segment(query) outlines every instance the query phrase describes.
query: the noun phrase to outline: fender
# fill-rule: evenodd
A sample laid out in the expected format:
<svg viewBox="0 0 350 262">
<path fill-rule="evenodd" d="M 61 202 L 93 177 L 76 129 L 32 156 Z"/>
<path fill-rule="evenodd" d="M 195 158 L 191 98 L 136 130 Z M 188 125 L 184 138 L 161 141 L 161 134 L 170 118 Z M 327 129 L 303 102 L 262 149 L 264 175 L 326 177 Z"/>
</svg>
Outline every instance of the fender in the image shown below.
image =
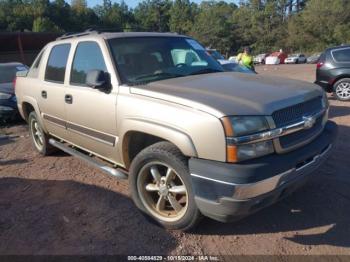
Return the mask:
<svg viewBox="0 0 350 262">
<path fill-rule="evenodd" d="M 122 126 L 119 133 L 120 134 L 119 138 L 118 149 L 119 152 L 125 152 L 124 144 L 124 140 L 128 132 L 136 131 L 137 132 L 141 132 L 155 136 L 159 137 L 172 143 L 177 146 L 184 155 L 192 157 L 197 157 L 197 152 L 195 148 L 194 144 L 190 136 L 181 130 L 170 126 L 147 119 L 133 118 L 129 118 L 122 121 Z M 122 156 L 124 164 L 125 162 L 124 156 Z"/>
<path fill-rule="evenodd" d="M 45 132 L 47 132 L 46 126 L 42 120 L 43 119 L 41 113 L 41 111 L 37 102 L 35 99 L 29 96 L 23 96 L 20 102 L 19 104 L 18 102 L 18 108 L 21 115 L 24 120 L 25 118 L 22 105 L 24 104 L 22 103 L 28 103 L 32 105 L 38 117 L 38 121 Z"/>
</svg>

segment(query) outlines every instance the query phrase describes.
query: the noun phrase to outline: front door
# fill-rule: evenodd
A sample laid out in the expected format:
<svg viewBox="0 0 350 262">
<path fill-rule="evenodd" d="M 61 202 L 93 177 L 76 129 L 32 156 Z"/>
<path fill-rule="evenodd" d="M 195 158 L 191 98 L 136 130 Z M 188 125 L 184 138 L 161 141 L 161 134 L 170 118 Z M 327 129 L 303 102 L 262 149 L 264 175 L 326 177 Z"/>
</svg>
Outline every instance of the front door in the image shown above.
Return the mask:
<svg viewBox="0 0 350 262">
<path fill-rule="evenodd" d="M 67 130 L 70 142 L 79 146 L 86 150 L 103 157 L 114 162 L 117 157 L 115 150 L 117 141 L 116 130 L 116 105 L 117 97 L 116 90 L 99 90 L 86 86 L 86 77 L 88 72 L 92 70 L 101 70 L 105 72 L 111 72 L 112 68 L 107 68 L 102 50 L 101 49 L 99 43 L 92 41 L 81 41 L 76 46 L 75 53 L 71 65 L 70 76 L 68 86 L 65 93 L 66 100 Z"/>
</svg>

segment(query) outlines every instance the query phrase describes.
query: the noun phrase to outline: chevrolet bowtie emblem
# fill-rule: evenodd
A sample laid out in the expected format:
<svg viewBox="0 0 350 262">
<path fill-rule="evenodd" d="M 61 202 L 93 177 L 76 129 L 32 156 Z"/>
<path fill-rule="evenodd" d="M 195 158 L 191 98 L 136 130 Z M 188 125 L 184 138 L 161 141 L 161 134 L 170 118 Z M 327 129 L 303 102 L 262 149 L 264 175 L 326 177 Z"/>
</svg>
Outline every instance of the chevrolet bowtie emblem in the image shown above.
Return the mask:
<svg viewBox="0 0 350 262">
<path fill-rule="evenodd" d="M 316 121 L 316 118 L 311 116 L 304 116 L 303 119 L 304 123 L 304 127 L 307 129 L 309 129 L 313 127 Z"/>
</svg>

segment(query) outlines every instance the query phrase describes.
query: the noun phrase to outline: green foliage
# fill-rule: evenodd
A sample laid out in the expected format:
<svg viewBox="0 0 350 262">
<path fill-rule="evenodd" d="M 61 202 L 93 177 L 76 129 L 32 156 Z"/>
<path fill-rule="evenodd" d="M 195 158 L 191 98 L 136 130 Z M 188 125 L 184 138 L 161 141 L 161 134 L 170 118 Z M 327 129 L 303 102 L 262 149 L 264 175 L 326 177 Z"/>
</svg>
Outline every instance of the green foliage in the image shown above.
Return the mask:
<svg viewBox="0 0 350 262">
<path fill-rule="evenodd" d="M 206 46 L 220 50 L 223 54 L 236 53 L 246 46 L 251 46 L 254 53 L 262 53 L 275 51 L 282 48 L 294 52 L 308 52 L 321 51 L 326 47 L 350 42 L 350 0 L 240 0 L 238 5 L 217 0 L 205 1 L 198 5 L 188 0 L 142 0 L 134 10 L 130 9 L 124 1 L 117 2 L 110 0 L 103 0 L 102 4 L 91 8 L 87 6 L 87 0 L 74 0 L 70 1 L 60 0 L 0 0 L 0 31 L 68 32 L 80 31 L 93 27 L 98 27 L 118 31 L 156 31 L 163 32 L 170 31 L 193 36 Z"/>
<path fill-rule="evenodd" d="M 33 22 L 33 26 L 32 31 L 35 32 L 61 32 L 63 31 L 48 18 L 46 17 L 37 17 Z"/>
<path fill-rule="evenodd" d="M 182 34 L 188 34 L 191 30 L 193 26 L 194 20 L 197 11 L 197 7 L 194 3 L 193 5 L 189 0 L 175 0 L 173 4 L 170 9 L 169 27 L 170 31 L 175 32 Z"/>
<path fill-rule="evenodd" d="M 288 38 L 288 44 L 290 48 L 295 48 L 308 51 L 318 51 L 330 46 L 338 45 L 342 43 L 350 43 L 350 15 L 349 11 L 350 5 L 350 1 L 346 0 L 334 0 L 330 1 L 326 0 L 310 0 L 306 5 L 304 11 L 290 19 L 288 26 L 289 37 Z"/>
<path fill-rule="evenodd" d="M 206 46 L 211 48 L 215 48 L 219 50 L 224 53 L 228 53 L 234 46 L 235 41 L 234 36 L 232 33 L 232 25 L 229 20 L 233 12 L 236 8 L 236 6 L 222 1 L 220 2 L 210 1 L 202 2 L 199 7 L 199 11 L 195 18 L 194 22 L 193 27 L 190 34 L 197 39 Z"/>
<path fill-rule="evenodd" d="M 169 31 L 169 26 L 170 10 L 173 3 L 169 0 L 147 0 L 142 2 L 135 8 L 134 13 L 135 19 L 138 26 L 143 30 L 151 31 L 164 32 Z"/>
</svg>

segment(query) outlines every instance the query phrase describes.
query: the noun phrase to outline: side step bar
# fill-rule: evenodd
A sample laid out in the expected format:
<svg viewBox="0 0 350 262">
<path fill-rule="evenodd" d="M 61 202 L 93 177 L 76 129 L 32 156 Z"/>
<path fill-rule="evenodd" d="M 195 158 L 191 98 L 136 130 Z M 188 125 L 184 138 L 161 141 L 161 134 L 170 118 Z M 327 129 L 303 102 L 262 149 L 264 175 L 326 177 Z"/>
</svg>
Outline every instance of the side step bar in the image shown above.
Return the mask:
<svg viewBox="0 0 350 262">
<path fill-rule="evenodd" d="M 49 143 L 53 146 L 69 154 L 82 160 L 106 173 L 115 177 L 119 179 L 127 179 L 126 175 L 120 171 L 114 168 L 104 165 L 98 161 L 74 149 L 65 145 L 62 143 L 55 140 L 51 138 L 50 140 L 49 138 Z"/>
</svg>

